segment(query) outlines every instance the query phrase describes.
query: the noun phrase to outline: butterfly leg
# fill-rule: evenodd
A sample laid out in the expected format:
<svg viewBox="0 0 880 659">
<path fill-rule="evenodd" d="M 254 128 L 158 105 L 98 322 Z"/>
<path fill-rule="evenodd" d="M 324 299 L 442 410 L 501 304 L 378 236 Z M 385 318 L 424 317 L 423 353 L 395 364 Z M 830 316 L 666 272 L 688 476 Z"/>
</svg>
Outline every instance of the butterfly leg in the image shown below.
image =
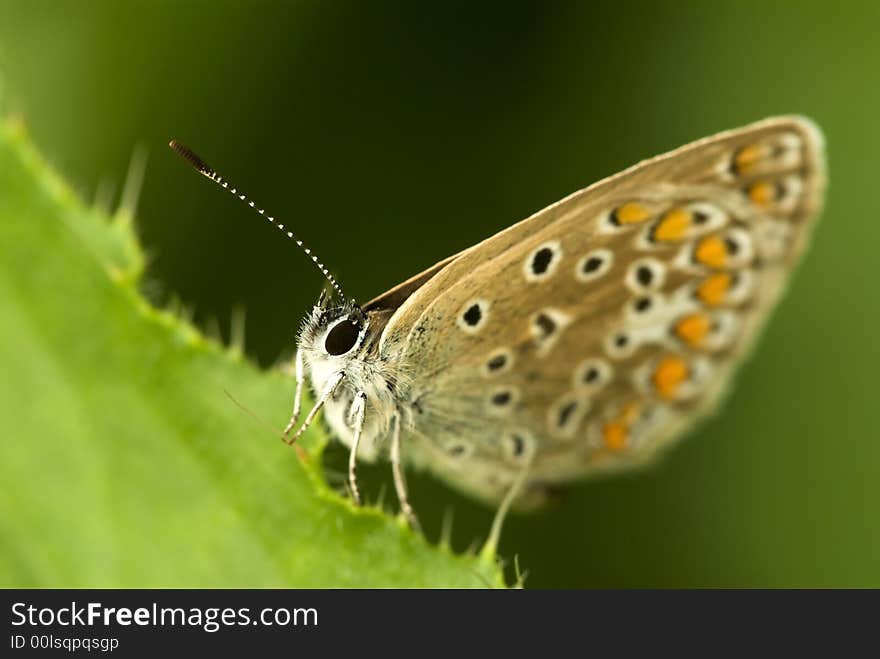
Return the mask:
<svg viewBox="0 0 880 659">
<path fill-rule="evenodd" d="M 507 514 L 512 504 L 520 494 L 523 486 L 527 478 L 531 463 L 530 459 L 522 468 L 501 503 L 493 520 L 489 536 L 481 551 L 481 556 L 492 559 L 495 556 L 500 539 L 502 528 Z"/>
<path fill-rule="evenodd" d="M 302 396 L 302 392 L 304 385 L 304 355 L 302 349 L 298 348 L 296 353 L 295 362 L 295 376 L 296 386 L 293 405 L 293 410 L 290 419 L 283 432 L 283 436 L 286 437 L 292 429 L 298 419 L 300 412 Z"/>
<path fill-rule="evenodd" d="M 308 414 L 300 427 L 294 435 L 288 439 L 284 436 L 284 441 L 289 445 L 293 445 L 308 428 L 311 424 L 317 414 L 344 378 L 346 373 L 339 371 L 331 376 L 325 386 L 318 400 Z"/>
<path fill-rule="evenodd" d="M 400 421 L 399 417 L 395 417 L 392 435 L 391 452 L 391 463 L 395 487 L 398 497 L 401 509 L 410 525 L 415 530 L 420 530 L 420 526 L 409 501 L 401 461 L 401 442 Z"/>
<path fill-rule="evenodd" d="M 349 483 L 353 499 L 356 505 L 361 505 L 361 501 L 355 473 L 356 466 L 357 452 L 362 432 L 364 420 L 366 396 L 365 392 L 359 392 L 356 396 L 352 405 L 350 414 L 354 421 L 354 435 L 349 457 L 348 471 Z"/>
</svg>

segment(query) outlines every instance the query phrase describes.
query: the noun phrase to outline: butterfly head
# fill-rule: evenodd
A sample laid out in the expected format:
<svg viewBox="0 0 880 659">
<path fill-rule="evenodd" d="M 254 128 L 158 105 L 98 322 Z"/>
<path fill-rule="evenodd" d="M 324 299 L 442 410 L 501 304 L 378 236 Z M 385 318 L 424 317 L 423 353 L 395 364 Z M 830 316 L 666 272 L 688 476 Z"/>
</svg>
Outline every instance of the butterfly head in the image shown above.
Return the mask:
<svg viewBox="0 0 880 659">
<path fill-rule="evenodd" d="M 363 346 L 369 324 L 365 313 L 353 300 L 341 303 L 329 300 L 323 292 L 320 298 L 304 321 L 299 337 L 299 344 L 307 353 L 311 362 L 321 363 L 331 370 L 345 370 L 346 364 L 356 357 Z"/>
</svg>

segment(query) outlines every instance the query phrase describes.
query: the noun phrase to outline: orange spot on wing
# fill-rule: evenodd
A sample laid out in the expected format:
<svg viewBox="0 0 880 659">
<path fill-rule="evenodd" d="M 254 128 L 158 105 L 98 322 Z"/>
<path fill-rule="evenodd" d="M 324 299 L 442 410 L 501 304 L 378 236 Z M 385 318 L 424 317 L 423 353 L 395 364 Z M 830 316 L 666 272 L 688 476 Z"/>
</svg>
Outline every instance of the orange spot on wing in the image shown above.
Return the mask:
<svg viewBox="0 0 880 659">
<path fill-rule="evenodd" d="M 629 431 L 625 425 L 617 421 L 611 421 L 602 428 L 602 437 L 605 441 L 605 446 L 613 451 L 618 451 L 626 445 L 626 439 L 629 435 Z"/>
<path fill-rule="evenodd" d="M 697 297 L 705 304 L 711 306 L 716 306 L 722 303 L 732 283 L 732 276 L 728 273 L 723 272 L 712 274 L 701 282 L 697 289 Z"/>
<path fill-rule="evenodd" d="M 683 341 L 694 348 L 700 347 L 711 326 L 711 321 L 708 315 L 703 313 L 695 313 L 684 317 L 677 322 L 674 330 L 676 335 Z"/>
<path fill-rule="evenodd" d="M 630 428 L 637 419 L 641 410 L 641 404 L 634 401 L 623 406 L 619 413 L 615 419 L 606 423 L 602 429 L 603 438 L 606 448 L 612 451 L 618 451 L 624 448 L 630 435 Z"/>
<path fill-rule="evenodd" d="M 727 257 L 727 248 L 723 240 L 717 236 L 710 236 L 700 241 L 697 246 L 695 252 L 695 258 L 698 262 L 703 264 L 712 268 L 722 268 L 725 264 Z"/>
<path fill-rule="evenodd" d="M 622 225 L 642 222 L 650 217 L 650 212 L 642 205 L 635 202 L 629 202 L 617 208 L 614 213 L 614 217 L 617 222 Z"/>
<path fill-rule="evenodd" d="M 733 163 L 735 172 L 739 174 L 746 174 L 756 166 L 765 155 L 765 148 L 760 145 L 754 144 L 743 147 L 736 152 Z"/>
<path fill-rule="evenodd" d="M 681 357 L 673 356 L 665 356 L 658 364 L 653 373 L 653 383 L 659 394 L 666 399 L 672 399 L 676 397 L 678 390 L 681 385 L 690 375 L 690 371 L 686 362 Z"/>
<path fill-rule="evenodd" d="M 762 208 L 768 208 L 774 200 L 776 196 L 776 190 L 774 185 L 766 181 L 760 181 L 749 186 L 747 193 L 752 202 L 756 205 Z"/>
<path fill-rule="evenodd" d="M 658 241 L 674 241 L 681 240 L 692 223 L 692 218 L 689 212 L 681 208 L 674 208 L 663 215 L 663 216 L 655 227 L 653 233 L 653 238 Z"/>
</svg>

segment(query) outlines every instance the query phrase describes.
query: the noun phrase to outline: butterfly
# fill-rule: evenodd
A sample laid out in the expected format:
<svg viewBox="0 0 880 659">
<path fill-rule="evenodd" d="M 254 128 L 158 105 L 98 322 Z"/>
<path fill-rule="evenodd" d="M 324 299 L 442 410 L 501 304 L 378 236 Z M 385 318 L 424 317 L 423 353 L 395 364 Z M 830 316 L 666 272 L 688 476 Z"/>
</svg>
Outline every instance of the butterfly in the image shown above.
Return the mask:
<svg viewBox="0 0 880 659">
<path fill-rule="evenodd" d="M 360 501 L 355 462 L 389 457 L 402 512 L 417 525 L 404 480 L 403 463 L 426 469 L 455 487 L 505 510 L 514 502 L 524 508 L 539 504 L 554 485 L 646 463 L 713 409 L 766 322 L 806 244 L 823 199 L 825 172 L 822 132 L 807 118 L 783 115 L 712 136 L 641 163 L 579 191 L 475 245 L 445 259 L 363 305 L 345 297 L 338 282 L 292 231 L 257 207 L 190 150 L 176 142 L 170 144 L 202 173 L 265 216 L 306 251 L 331 284 L 301 325 L 295 364 L 297 388 L 292 416 L 284 434 L 292 444 L 323 410 L 332 432 L 350 449 L 349 482 L 353 499 Z M 295 434 L 305 382 L 313 389 L 316 401 Z"/>
</svg>

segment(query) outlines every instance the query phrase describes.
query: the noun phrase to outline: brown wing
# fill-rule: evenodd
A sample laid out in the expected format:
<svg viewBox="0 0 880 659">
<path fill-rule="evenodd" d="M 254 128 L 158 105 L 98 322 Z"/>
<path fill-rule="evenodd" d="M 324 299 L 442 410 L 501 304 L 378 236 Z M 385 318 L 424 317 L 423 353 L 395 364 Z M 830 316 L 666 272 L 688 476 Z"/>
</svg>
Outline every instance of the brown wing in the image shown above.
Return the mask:
<svg viewBox="0 0 880 659">
<path fill-rule="evenodd" d="M 409 421 L 413 458 L 460 486 L 488 499 L 499 498 L 527 456 L 533 454 L 531 485 L 563 481 L 603 469 L 641 463 L 712 406 L 766 318 L 807 239 L 809 226 L 821 203 L 824 176 L 820 133 L 808 120 L 784 116 L 708 138 L 643 163 L 574 194 L 409 281 L 417 283 L 387 325 L 382 337 L 381 352 L 407 370 L 413 412 Z"/>
<path fill-rule="evenodd" d="M 410 296 L 436 274 L 459 256 L 458 254 L 442 260 L 433 266 L 401 283 L 372 300 L 362 307 L 365 312 L 376 311 L 399 308 Z"/>
</svg>

